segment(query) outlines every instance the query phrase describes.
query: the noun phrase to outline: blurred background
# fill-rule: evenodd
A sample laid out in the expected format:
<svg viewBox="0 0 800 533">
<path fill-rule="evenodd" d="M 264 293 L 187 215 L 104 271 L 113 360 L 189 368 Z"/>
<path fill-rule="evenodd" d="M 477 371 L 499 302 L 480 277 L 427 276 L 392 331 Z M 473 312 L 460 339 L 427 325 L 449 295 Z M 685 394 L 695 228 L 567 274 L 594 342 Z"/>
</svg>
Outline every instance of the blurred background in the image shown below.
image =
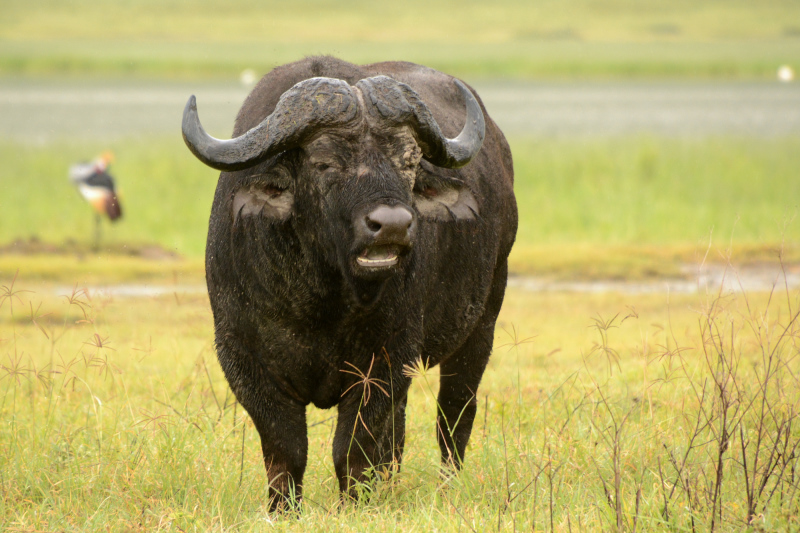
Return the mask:
<svg viewBox="0 0 800 533">
<path fill-rule="evenodd" d="M 800 2 L 773 0 L 583 0 L 411 1 L 135 0 L 33 0 L 19 3 L 0 1 L 0 273 L 5 279 L 19 269 L 30 277 L 123 280 L 169 275 L 201 279 L 207 219 L 218 173 L 200 164 L 183 145 L 180 132 L 181 111 L 190 94 L 196 94 L 203 123 L 213 136 L 229 138 L 237 109 L 256 80 L 275 66 L 315 54 L 331 54 L 356 63 L 401 59 L 421 63 L 462 78 L 475 87 L 513 147 L 521 225 L 511 264 L 513 272 L 553 279 L 639 279 L 686 276 L 686 264 L 723 260 L 728 252 L 740 263 L 776 262 L 779 249 L 790 263 L 800 259 L 798 212 L 800 193 L 800 85 L 793 79 L 800 66 Z M 100 219 L 100 246 L 94 251 L 98 220 L 68 178 L 69 167 L 108 151 L 115 156 L 109 167 L 124 214 L 115 224 Z"/>
</svg>

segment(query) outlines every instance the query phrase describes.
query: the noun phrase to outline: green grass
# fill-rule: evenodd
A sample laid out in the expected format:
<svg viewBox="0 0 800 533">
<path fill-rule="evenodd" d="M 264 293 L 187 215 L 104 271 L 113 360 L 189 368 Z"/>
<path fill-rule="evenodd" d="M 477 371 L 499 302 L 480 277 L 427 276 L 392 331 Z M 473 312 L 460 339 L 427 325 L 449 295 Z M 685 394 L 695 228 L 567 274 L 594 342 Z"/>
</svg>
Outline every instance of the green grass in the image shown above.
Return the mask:
<svg viewBox="0 0 800 533">
<path fill-rule="evenodd" d="M 769 456 L 776 441 L 790 444 L 769 476 L 752 521 L 752 530 L 791 530 L 797 526 L 797 456 L 790 451 L 800 440 L 797 426 L 800 384 L 790 371 L 796 363 L 798 294 L 767 296 L 568 295 L 509 292 L 500 320 L 493 355 L 478 394 L 479 408 L 464 470 L 458 477 L 441 477 L 434 434 L 436 370 L 416 378 L 410 392 L 404 469 L 390 481 L 379 483 L 368 503 L 339 505 L 331 457 L 332 412 L 309 408 L 310 439 L 304 510 L 301 516 L 268 516 L 265 477 L 257 432 L 232 398 L 213 355 L 211 314 L 205 296 L 130 300 L 53 294 L 21 274 L 15 284 L 4 274 L 0 282 L 0 474 L 0 525 L 5 531 L 180 530 L 283 530 L 368 531 L 599 530 L 708 531 L 715 515 L 716 531 L 743 531 L 748 521 L 747 489 L 772 466 Z M 713 498 L 717 467 L 721 465 L 720 498 Z M 768 417 L 760 417 L 760 397 L 769 399 Z M 768 369 L 772 372 L 766 393 L 759 388 Z M 703 426 L 692 441 L 698 416 Z M 723 427 L 731 439 L 721 447 Z"/>
<path fill-rule="evenodd" d="M 38 0 L 31 2 L 4 2 L 4 23 L 0 29 L 0 75 L 148 76 L 189 78 L 237 76 L 245 67 L 262 71 L 309 54 L 333 54 L 358 63 L 398 59 L 420 62 L 460 76 L 557 77 L 675 77 L 774 78 L 778 64 L 800 64 L 800 6 L 795 2 L 772 0 L 759 2 L 714 0 L 665 2 L 656 0 L 547 0 L 543 1 L 511 0 L 488 3 L 481 1 L 340 2 L 327 0 L 296 2 L 203 0 L 196 2 L 162 1 L 106 2 Z"/>
<path fill-rule="evenodd" d="M 18 271 L 24 273 L 27 278 L 51 285 L 78 284 L 82 286 L 97 286 L 132 283 L 137 284 L 165 284 L 201 286 L 205 283 L 205 266 L 202 258 L 187 258 L 167 259 L 127 254 L 103 251 L 98 252 L 90 251 L 79 253 L 68 251 L 61 253 L 49 253 L 45 252 L 0 254 L 0 276 L 11 277 Z"/>
<path fill-rule="evenodd" d="M 796 241 L 800 236 L 800 227 L 788 223 L 800 210 L 800 180 L 796 179 L 798 173 L 796 151 L 800 146 L 797 139 L 705 139 L 669 140 L 653 138 L 577 141 L 534 141 L 513 143 L 517 180 L 515 188 L 523 218 L 519 238 L 521 243 L 600 242 L 610 244 L 636 244 L 665 243 L 707 239 L 711 232 L 723 239 L 731 237 L 737 242 L 761 242 Z"/>
<path fill-rule="evenodd" d="M 588 79 L 649 79 L 653 78 L 742 79 L 774 80 L 779 64 L 800 65 L 800 39 L 769 41 L 721 43 L 589 43 L 578 41 L 521 41 L 501 44 L 417 42 L 384 43 L 222 43 L 210 49 L 199 44 L 104 41 L 96 42 L 72 41 L 2 42 L 4 52 L 0 53 L 0 75 L 9 76 L 100 78 L 208 79 L 237 79 L 245 68 L 264 74 L 276 66 L 312 55 L 328 54 L 359 64 L 390 60 L 413 61 L 463 78 Z"/>
<path fill-rule="evenodd" d="M 797 36 L 799 7 L 793 2 L 766 0 L 754 5 L 746 0 L 677 0 L 667 3 L 656 0 L 544 0 L 534 3 L 518 0 L 503 0 L 490 4 L 478 0 L 410 1 L 401 4 L 385 1 L 352 0 L 344 4 L 330 0 L 304 0 L 289 4 L 275 0 L 255 1 L 198 0 L 189 5 L 179 0 L 138 0 L 134 2 L 115 0 L 99 4 L 88 0 L 74 0 L 68 4 L 54 0 L 34 0 L 25 4 L 4 5 L 8 23 L 1 29 L 4 37 L 25 40 L 53 38 L 89 38 L 197 42 L 246 42 L 250 41 L 301 42 L 314 41 L 389 42 L 429 40 L 435 42 L 507 42 L 519 37 L 542 38 L 575 37 L 598 41 L 662 40 L 668 38 L 693 41 L 790 37 Z"/>
<path fill-rule="evenodd" d="M 742 262 L 774 260 L 782 247 L 789 261 L 799 260 L 800 225 L 796 220 L 800 187 L 796 167 L 800 144 L 798 138 L 766 139 L 715 138 L 692 140 L 629 137 L 591 140 L 512 139 L 520 220 L 518 239 L 511 257 L 512 271 L 566 277 L 642 277 L 679 274 L 680 263 L 699 261 L 713 244 L 709 260 L 722 260 L 717 250 L 733 249 Z M 210 207 L 217 174 L 195 160 L 178 137 L 161 139 L 123 140 L 106 144 L 59 142 L 42 147 L 0 142 L 0 157 L 4 162 L 0 200 L 0 243 L 35 237 L 50 244 L 73 240 L 87 248 L 93 237 L 93 213 L 65 177 L 69 164 L 110 147 L 118 157 L 111 170 L 117 178 L 125 217 L 113 225 L 104 222 L 105 255 L 115 255 L 150 242 L 195 262 L 193 267 L 162 265 L 152 267 L 154 277 L 163 277 L 176 268 L 197 271 L 203 254 Z M 49 278 L 57 277 L 58 263 L 1 255 L 0 271 L 10 275 L 17 268 Z M 139 261 L 137 266 L 91 267 L 107 274 L 116 268 L 140 279 L 150 263 Z"/>
<path fill-rule="evenodd" d="M 679 140 L 638 137 L 625 139 L 512 141 L 517 181 L 515 187 L 520 214 L 520 225 L 512 262 L 518 271 L 546 271 L 558 265 L 573 273 L 570 263 L 583 256 L 583 262 L 616 263 L 607 273 L 633 272 L 665 274 L 680 261 L 699 261 L 713 244 L 710 260 L 719 261 L 716 249 L 738 248 L 738 258 L 749 260 L 775 259 L 781 246 L 796 260 L 800 226 L 796 220 L 800 206 L 800 180 L 796 179 L 798 139 L 741 139 L 719 138 Z"/>
</svg>

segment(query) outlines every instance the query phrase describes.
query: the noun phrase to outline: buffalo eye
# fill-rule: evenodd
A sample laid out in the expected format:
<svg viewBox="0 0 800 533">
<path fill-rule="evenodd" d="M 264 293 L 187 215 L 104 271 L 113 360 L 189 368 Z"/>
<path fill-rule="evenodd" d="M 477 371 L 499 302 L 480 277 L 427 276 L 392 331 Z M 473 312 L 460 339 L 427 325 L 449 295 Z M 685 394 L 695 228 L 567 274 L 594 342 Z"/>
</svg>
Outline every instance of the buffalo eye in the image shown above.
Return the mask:
<svg viewBox="0 0 800 533">
<path fill-rule="evenodd" d="M 326 163 L 317 163 L 314 165 L 317 171 L 322 172 L 323 172 L 329 169 L 330 167 L 331 166 Z"/>
</svg>

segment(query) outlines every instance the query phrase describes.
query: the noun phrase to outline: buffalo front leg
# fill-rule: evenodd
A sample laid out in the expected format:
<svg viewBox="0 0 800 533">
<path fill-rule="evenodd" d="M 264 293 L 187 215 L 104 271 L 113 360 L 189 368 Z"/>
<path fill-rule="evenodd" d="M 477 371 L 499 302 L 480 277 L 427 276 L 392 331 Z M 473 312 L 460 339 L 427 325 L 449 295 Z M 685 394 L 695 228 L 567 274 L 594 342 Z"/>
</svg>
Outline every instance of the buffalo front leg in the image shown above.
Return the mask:
<svg viewBox="0 0 800 533">
<path fill-rule="evenodd" d="M 494 323 L 474 331 L 463 347 L 440 365 L 440 388 L 438 396 L 438 410 L 436 422 L 437 440 L 440 448 L 442 463 L 460 469 L 464 460 L 466 447 L 470 436 L 477 409 L 477 391 L 491 351 Z"/>
<path fill-rule="evenodd" d="M 295 506 L 301 501 L 303 477 L 307 462 L 308 445 L 305 407 L 299 404 L 272 399 L 266 402 L 257 420 L 248 409 L 260 435 L 262 451 L 269 485 L 270 509 L 273 510 Z"/>
<path fill-rule="evenodd" d="M 302 483 L 307 461 L 308 444 L 305 405 L 288 395 L 276 382 L 276 374 L 250 358 L 240 356 L 230 357 L 231 353 L 223 347 L 218 347 L 219 358 L 228 381 L 236 397 L 251 417 L 260 436 L 262 450 L 269 486 L 270 510 L 275 510 L 288 508 L 299 503 L 302 495 Z"/>
<path fill-rule="evenodd" d="M 484 314 L 466 341 L 457 351 L 440 364 L 440 388 L 438 396 L 438 410 L 436 424 L 436 431 L 443 464 L 460 469 L 463 463 L 467 444 L 470 437 L 477 409 L 477 391 L 492 350 L 496 320 L 503 302 L 507 276 L 507 267 L 504 263 L 498 268 Z"/>
<path fill-rule="evenodd" d="M 359 385 L 351 390 L 339 405 L 339 413 L 333 447 L 333 458 L 341 492 L 354 498 L 358 497 L 356 485 L 382 474 L 388 475 L 400 468 L 405 438 L 405 410 L 410 379 L 396 377 L 392 386 L 386 386 L 381 383 L 385 392 L 374 385 L 371 391 L 367 391 L 366 386 Z"/>
</svg>

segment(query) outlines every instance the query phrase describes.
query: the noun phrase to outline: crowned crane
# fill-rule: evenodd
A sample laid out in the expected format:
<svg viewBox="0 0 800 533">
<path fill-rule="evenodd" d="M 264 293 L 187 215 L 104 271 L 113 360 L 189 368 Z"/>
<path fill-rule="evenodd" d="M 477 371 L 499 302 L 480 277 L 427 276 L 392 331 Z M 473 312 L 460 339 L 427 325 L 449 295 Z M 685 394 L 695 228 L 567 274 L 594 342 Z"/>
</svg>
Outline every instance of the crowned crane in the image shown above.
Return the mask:
<svg viewBox="0 0 800 533">
<path fill-rule="evenodd" d="M 113 155 L 109 150 L 98 156 L 94 161 L 87 163 L 79 163 L 70 167 L 69 172 L 70 179 L 82 195 L 95 210 L 95 241 L 94 246 L 97 250 L 99 246 L 101 227 L 101 220 L 103 215 L 107 216 L 112 223 L 122 216 L 121 206 L 116 195 L 114 181 L 111 175 L 107 171 L 109 165 L 113 160 Z"/>
</svg>

